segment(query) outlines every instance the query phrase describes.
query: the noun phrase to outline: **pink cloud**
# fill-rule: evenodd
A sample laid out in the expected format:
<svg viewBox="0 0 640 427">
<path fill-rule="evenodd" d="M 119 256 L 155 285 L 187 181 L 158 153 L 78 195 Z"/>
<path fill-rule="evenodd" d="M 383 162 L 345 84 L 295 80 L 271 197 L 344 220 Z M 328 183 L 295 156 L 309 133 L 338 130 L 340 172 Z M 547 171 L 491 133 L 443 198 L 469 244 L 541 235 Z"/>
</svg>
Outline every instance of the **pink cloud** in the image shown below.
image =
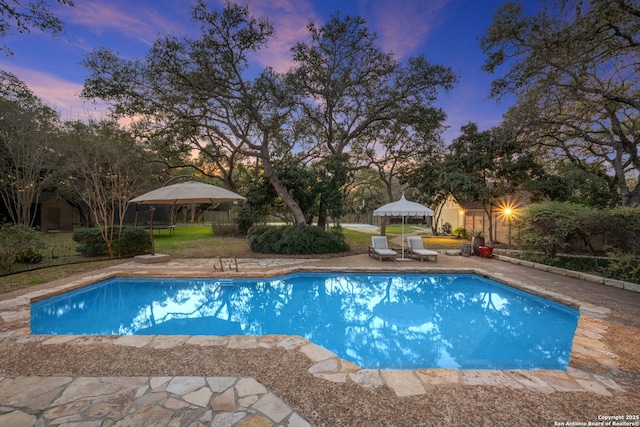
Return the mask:
<svg viewBox="0 0 640 427">
<path fill-rule="evenodd" d="M 135 2 L 118 4 L 118 2 L 93 2 L 83 1 L 76 2 L 74 7 L 62 9 L 66 19 L 74 24 L 85 26 L 95 34 L 102 35 L 105 31 L 114 30 L 119 32 L 130 38 L 139 40 L 144 43 L 150 45 L 156 40 L 158 35 L 163 32 L 173 34 L 178 34 L 182 32 L 182 28 L 163 16 L 156 9 L 135 7 Z"/>
<path fill-rule="evenodd" d="M 437 25 L 438 11 L 446 6 L 452 0 L 433 0 L 429 1 L 419 0 L 406 0 L 395 2 L 389 2 L 385 0 L 361 0 L 360 9 L 367 18 L 368 24 L 377 34 L 384 51 L 393 52 L 397 59 L 401 59 L 412 54 L 419 46 L 425 42 L 433 28 Z"/>
<path fill-rule="evenodd" d="M 28 85 L 31 91 L 48 105 L 60 113 L 63 119 L 77 120 L 83 120 L 89 117 L 99 119 L 107 115 L 107 106 L 102 103 L 95 103 L 81 99 L 78 95 L 81 91 L 84 85 L 75 82 L 71 82 L 49 74 L 31 69 L 19 67 L 0 61 L 0 68 L 14 74 Z"/>
<path fill-rule="evenodd" d="M 313 9 L 313 4 L 307 0 L 250 0 L 249 7 L 251 14 L 255 17 L 269 20 L 276 30 L 276 37 L 269 42 L 267 49 L 259 52 L 256 56 L 257 61 L 264 66 L 270 66 L 279 72 L 284 72 L 293 66 L 290 49 L 298 42 L 308 38 L 307 24 L 311 21 L 318 22 L 318 18 Z"/>
</svg>

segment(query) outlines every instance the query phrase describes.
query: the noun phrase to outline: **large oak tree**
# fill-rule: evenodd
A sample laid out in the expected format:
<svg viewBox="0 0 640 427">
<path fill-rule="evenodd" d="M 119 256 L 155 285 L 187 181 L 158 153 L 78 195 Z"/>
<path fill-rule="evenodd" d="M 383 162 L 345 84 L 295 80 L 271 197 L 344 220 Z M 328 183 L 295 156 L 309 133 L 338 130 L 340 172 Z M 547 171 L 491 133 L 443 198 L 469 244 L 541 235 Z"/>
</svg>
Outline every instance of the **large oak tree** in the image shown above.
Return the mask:
<svg viewBox="0 0 640 427">
<path fill-rule="evenodd" d="M 520 131 L 520 137 L 538 146 L 540 155 L 563 156 L 569 161 L 586 170 L 600 169 L 607 172 L 610 180 L 618 188 L 622 205 L 636 205 L 640 203 L 640 189 L 637 178 L 640 173 L 640 159 L 638 151 L 640 140 L 640 8 L 634 0 L 565 0 L 557 2 L 547 1 L 541 11 L 534 16 L 527 16 L 521 3 L 508 2 L 499 9 L 481 41 L 481 45 L 487 56 L 485 70 L 496 72 L 506 64 L 508 71 L 493 82 L 492 96 L 499 97 L 511 92 L 518 96 L 518 105 L 507 114 L 507 123 Z"/>
<path fill-rule="evenodd" d="M 493 223 L 494 207 L 499 205 L 501 198 L 514 193 L 518 190 L 528 189 L 532 183 L 544 176 L 540 166 L 535 162 L 533 153 L 503 128 L 495 128 L 480 132 L 476 123 L 469 123 L 461 128 L 463 134 L 454 140 L 445 153 L 413 170 L 405 177 L 414 187 L 435 200 L 442 201 L 450 194 L 454 196 L 458 202 L 475 202 L 481 205 L 488 219 L 489 242 L 493 240 Z"/>
<path fill-rule="evenodd" d="M 264 47 L 273 34 L 273 28 L 267 21 L 255 19 L 249 15 L 248 7 L 229 4 L 221 11 L 210 11 L 203 1 L 199 1 L 192 10 L 193 21 L 201 27 L 198 38 L 167 36 L 156 41 L 144 60 L 129 60 L 108 49 L 101 49 L 88 54 L 83 64 L 91 71 L 81 95 L 88 98 L 98 98 L 111 102 L 115 116 L 141 117 L 136 127 L 150 140 L 181 146 L 182 153 L 195 150 L 220 168 L 220 176 L 230 178 L 234 156 L 243 156 L 257 159 L 267 178 L 292 213 L 295 223 L 305 223 L 305 216 L 280 180 L 274 166 L 277 154 L 287 151 L 290 140 L 284 137 L 285 123 L 291 119 L 292 103 L 291 92 L 275 72 L 267 68 L 255 78 L 249 71 L 249 55 Z"/>
<path fill-rule="evenodd" d="M 347 163 L 344 167 L 354 169 L 376 167 L 390 188 L 398 167 L 418 158 L 433 145 L 439 143 L 438 134 L 446 115 L 433 105 L 439 93 L 452 88 L 457 79 L 450 68 L 428 62 L 424 56 L 411 57 L 402 63 L 390 53 L 384 52 L 377 43 L 376 35 L 370 32 L 362 18 L 336 14 L 323 26 L 309 23 L 310 40 L 297 43 L 292 50 L 295 66 L 287 76 L 300 95 L 300 121 L 304 124 L 301 138 L 310 156 L 341 158 Z M 345 187 L 346 181 L 338 182 L 336 178 L 345 174 L 332 173 L 334 189 Z M 321 219 L 328 213 L 322 210 L 318 213 Z M 389 202 L 394 197 L 389 193 Z"/>
<path fill-rule="evenodd" d="M 252 159 L 290 211 L 295 223 L 301 224 L 309 221 L 304 212 L 280 177 L 281 166 L 293 152 L 318 170 L 325 170 L 317 205 L 320 218 L 341 212 L 341 191 L 348 175 L 350 152 L 358 147 L 371 147 L 372 128 L 404 122 L 407 127 L 425 127 L 424 122 L 429 120 L 431 129 L 438 128 L 445 115 L 432 106 L 440 89 L 449 89 L 455 80 L 453 73 L 445 67 L 430 64 L 421 56 L 401 63 L 375 45 L 375 36 L 371 35 L 361 19 L 335 16 L 322 28 L 310 23 L 311 43 L 298 43 L 292 50 L 296 67 L 284 77 L 268 68 L 258 74 L 250 62 L 251 54 L 264 47 L 275 33 L 270 23 L 250 17 L 247 7 L 229 4 L 219 12 L 209 10 L 201 0 L 193 9 L 193 20 L 201 26 L 197 38 L 167 36 L 157 41 L 144 60 L 128 60 L 105 48 L 88 54 L 84 63 L 91 71 L 83 92 L 84 97 L 102 99 L 111 102 L 115 116 L 140 117 L 135 127 L 161 151 L 181 160 L 181 167 L 192 149 L 200 154 L 200 163 L 191 162 L 203 172 L 207 163 L 227 185 L 233 189 L 233 168 L 241 161 Z"/>
</svg>

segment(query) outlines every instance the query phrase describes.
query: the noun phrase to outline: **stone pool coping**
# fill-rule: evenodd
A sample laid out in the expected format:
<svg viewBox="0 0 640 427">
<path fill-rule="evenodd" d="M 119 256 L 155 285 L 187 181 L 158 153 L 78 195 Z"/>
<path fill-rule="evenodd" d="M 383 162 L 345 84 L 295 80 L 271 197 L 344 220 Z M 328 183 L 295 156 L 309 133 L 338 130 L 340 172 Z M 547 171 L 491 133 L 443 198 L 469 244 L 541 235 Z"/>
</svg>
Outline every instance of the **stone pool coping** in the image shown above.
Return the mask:
<svg viewBox="0 0 640 427">
<path fill-rule="evenodd" d="M 80 344 L 121 345 L 142 348 L 170 348 L 185 345 L 210 346 L 223 346 L 231 349 L 278 348 L 301 352 L 313 362 L 308 372 L 319 378 L 335 382 L 352 382 L 364 387 L 378 387 L 386 385 L 400 397 L 426 394 L 429 385 L 451 384 L 504 387 L 515 389 L 527 389 L 542 393 L 565 392 L 587 392 L 605 396 L 625 391 L 611 378 L 577 369 L 570 364 L 566 371 L 548 370 L 461 370 L 439 369 L 399 370 L 375 370 L 363 369 L 325 349 L 298 336 L 269 335 L 260 337 L 242 336 L 116 336 L 32 335 L 30 331 L 30 303 L 86 286 L 113 277 L 268 277 L 299 272 L 325 272 L 334 271 L 359 273 L 410 272 L 440 274 L 476 274 L 533 294 L 579 309 L 580 317 L 573 341 L 571 359 L 587 359 L 598 364 L 606 371 L 616 370 L 616 356 L 603 341 L 607 328 L 602 319 L 610 311 L 606 308 L 585 303 L 561 294 L 478 268 L 428 268 L 407 266 L 392 268 L 382 265 L 378 267 L 327 267 L 307 265 L 315 260 L 288 260 L 271 263 L 262 261 L 259 271 L 211 271 L 204 276 L 202 270 L 189 268 L 190 263 L 202 263 L 202 260 L 184 260 L 174 264 L 174 268 L 149 268 L 131 263 L 108 268 L 95 274 L 88 274 L 64 284 L 59 284 L 49 289 L 35 290 L 18 297 L 0 302 L 0 316 L 4 321 L 23 326 L 0 334 L 0 338 L 5 338 L 17 343 L 38 342 L 43 345 L 71 343 Z"/>
</svg>

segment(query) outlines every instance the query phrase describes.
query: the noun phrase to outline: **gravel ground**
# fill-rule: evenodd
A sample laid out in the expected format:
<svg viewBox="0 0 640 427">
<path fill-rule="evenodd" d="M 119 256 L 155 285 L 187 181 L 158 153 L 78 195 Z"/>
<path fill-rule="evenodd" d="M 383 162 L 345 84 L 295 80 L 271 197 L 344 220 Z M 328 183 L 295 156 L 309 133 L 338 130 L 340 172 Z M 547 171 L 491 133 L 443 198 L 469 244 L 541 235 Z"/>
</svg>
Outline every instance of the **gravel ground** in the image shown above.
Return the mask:
<svg viewBox="0 0 640 427">
<path fill-rule="evenodd" d="M 579 425 L 598 422 L 602 416 L 621 415 L 636 415 L 640 413 L 640 295 L 629 292 L 591 284 L 581 286 L 562 289 L 564 294 L 611 309 L 611 313 L 604 321 L 609 330 L 603 342 L 617 355 L 617 368 L 608 372 L 586 360 L 571 360 L 571 367 L 609 376 L 626 390 L 609 397 L 583 392 L 542 393 L 524 389 L 518 390 L 488 386 L 434 385 L 425 396 L 398 397 L 388 388 L 369 389 L 352 383 L 335 383 L 315 377 L 307 372 L 313 362 L 300 352 L 280 349 L 248 349 L 239 350 L 215 347 L 184 346 L 171 349 L 154 349 L 80 344 L 44 345 L 37 343 L 16 344 L 0 339 L 0 376 L 36 375 L 117 376 L 125 375 L 252 376 L 297 410 L 316 426 L 540 426 Z M 0 323 L 0 331 L 9 326 Z"/>
<path fill-rule="evenodd" d="M 225 348 L 188 346 L 167 350 L 139 349 L 119 346 L 26 344 L 6 346 L 0 343 L 0 372 L 4 375 L 73 375 L 92 376 L 153 375 L 252 376 L 297 410 L 316 426 L 551 426 L 556 422 L 579 421 L 597 421 L 600 415 L 627 415 L 638 414 L 640 407 L 640 395 L 637 388 L 640 383 L 640 365 L 637 360 L 638 330 L 624 325 L 612 326 L 608 343 L 620 357 L 620 368 L 614 379 L 627 390 L 608 398 L 588 393 L 545 393 L 494 387 L 450 385 L 446 386 L 433 386 L 425 396 L 399 398 L 387 388 L 369 389 L 350 383 L 336 383 L 316 378 L 307 372 L 312 362 L 301 353 L 277 349 L 231 350 Z"/>
</svg>

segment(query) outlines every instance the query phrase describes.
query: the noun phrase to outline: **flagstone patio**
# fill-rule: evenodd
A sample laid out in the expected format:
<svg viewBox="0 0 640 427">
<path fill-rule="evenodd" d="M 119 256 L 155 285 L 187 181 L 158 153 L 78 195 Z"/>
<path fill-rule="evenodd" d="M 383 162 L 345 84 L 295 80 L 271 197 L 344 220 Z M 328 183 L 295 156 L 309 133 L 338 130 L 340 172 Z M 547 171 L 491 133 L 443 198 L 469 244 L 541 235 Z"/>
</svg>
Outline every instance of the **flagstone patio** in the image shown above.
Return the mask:
<svg viewBox="0 0 640 427">
<path fill-rule="evenodd" d="M 612 287 L 607 301 L 587 297 L 582 287 L 603 291 L 582 279 L 547 272 L 502 261 L 442 255 L 437 262 L 395 263 L 391 261 L 379 262 L 360 254 L 353 257 L 326 259 L 238 259 L 238 272 L 228 268 L 222 271 L 214 269 L 214 259 L 175 260 L 165 263 L 143 264 L 132 262 L 39 286 L 0 302 L 0 363 L 4 354 L 43 354 L 96 353 L 97 360 L 109 354 L 149 355 L 149 360 L 178 351 L 204 357 L 219 352 L 285 352 L 297 361 L 307 361 L 306 372 L 292 374 L 291 379 L 307 374 L 328 384 L 360 387 L 363 391 L 389 389 L 397 399 L 429 397 L 435 387 L 453 387 L 524 391 L 542 395 L 566 394 L 568 399 L 580 394 L 603 398 L 615 398 L 633 393 L 628 384 L 620 384 L 615 377 L 620 370 L 618 354 L 607 344 L 608 318 L 620 305 L 640 307 L 640 294 Z M 59 336 L 31 335 L 29 327 L 29 301 L 65 292 L 115 275 L 189 277 L 215 276 L 238 277 L 261 275 L 267 276 L 296 271 L 346 270 L 367 271 L 473 272 L 491 277 L 528 291 L 580 308 L 581 314 L 572 349 L 571 363 L 567 371 L 501 371 L 429 369 L 412 371 L 392 370 L 364 370 L 317 345 L 297 336 L 231 337 L 175 336 Z M 107 365 L 104 375 L 74 375 L 73 359 L 68 366 L 62 360 L 57 364 L 66 368 L 45 375 L 47 362 L 26 370 L 13 358 L 0 366 L 0 425 L 55 425 L 80 422 L 97 425 L 104 419 L 115 425 L 130 425 L 158 421 L 159 425 L 248 425 L 300 426 L 315 425 L 318 421 L 313 410 L 301 409 L 279 397 L 283 390 L 273 391 L 253 377 L 233 372 L 223 375 L 184 375 L 164 371 L 164 375 L 139 375 L 140 365 L 127 375 L 109 375 Z M 111 363 L 123 364 L 126 371 L 126 360 L 111 359 Z M 188 361 L 176 360 L 177 366 Z"/>
</svg>

